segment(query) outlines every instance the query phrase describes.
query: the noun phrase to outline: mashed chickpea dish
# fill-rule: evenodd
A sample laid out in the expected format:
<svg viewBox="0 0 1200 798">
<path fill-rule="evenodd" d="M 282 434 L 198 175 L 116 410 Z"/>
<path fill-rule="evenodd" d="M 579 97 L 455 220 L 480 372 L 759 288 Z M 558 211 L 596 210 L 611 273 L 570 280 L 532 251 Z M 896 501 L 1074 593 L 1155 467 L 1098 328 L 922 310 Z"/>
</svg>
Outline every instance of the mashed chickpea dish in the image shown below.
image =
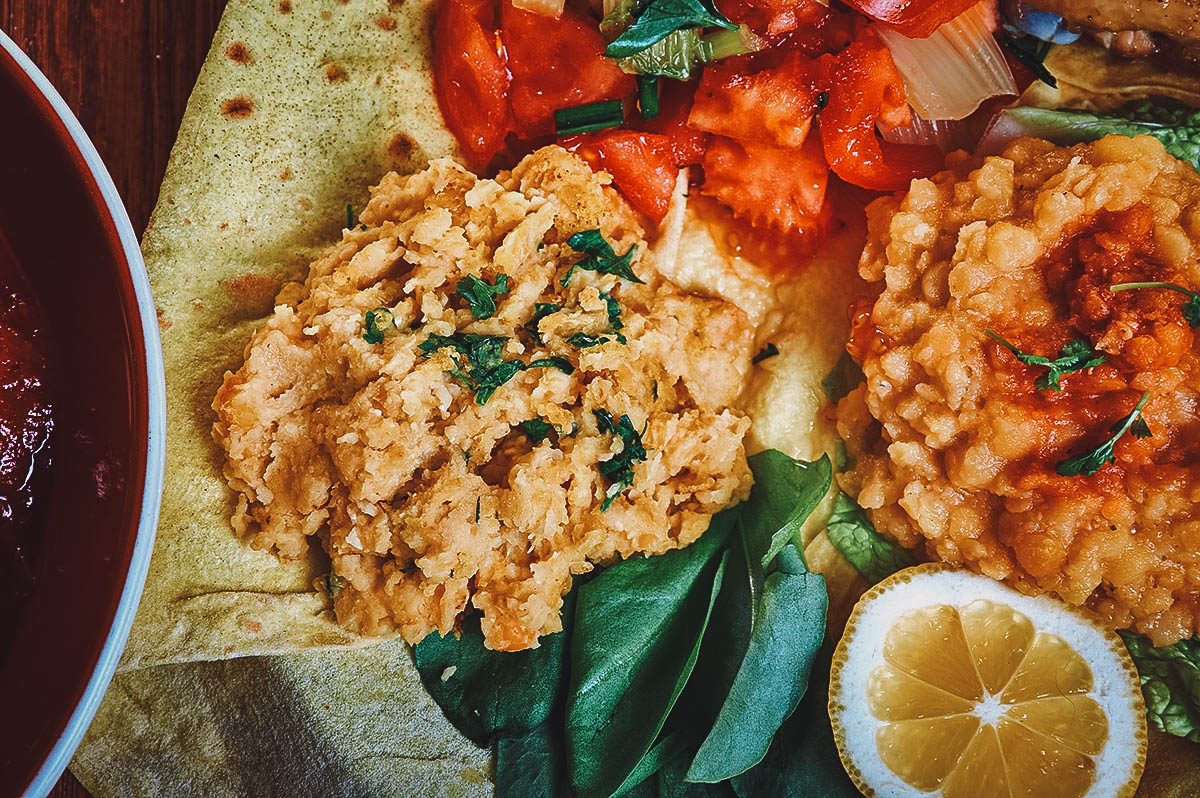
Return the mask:
<svg viewBox="0 0 1200 798">
<path fill-rule="evenodd" d="M 637 217 L 581 160 L 553 146 L 534 153 L 495 180 L 479 179 L 448 160 L 416 175 L 385 177 L 355 227 L 311 266 L 306 280 L 283 288 L 273 315 L 249 342 L 243 367 L 227 376 L 215 402 L 215 437 L 228 455 L 224 474 L 239 496 L 233 526 L 259 547 L 289 558 L 303 557 L 310 542 L 319 542 L 332 559 L 332 572 L 324 582 L 340 622 L 363 635 L 397 632 L 413 643 L 435 629 L 448 634 L 469 604 L 481 612 L 485 640 L 495 650 L 520 650 L 561 629 L 560 608 L 573 576 L 590 570 L 592 562 L 683 547 L 702 535 L 714 513 L 746 498 L 752 481 L 742 441 L 750 422 L 732 406 L 749 368 L 755 332 L 743 312 L 726 301 L 682 292 L 658 274 Z"/>
<path fill-rule="evenodd" d="M 1200 324 L 1200 175 L 1149 137 L 1110 136 L 1090 144 L 1060 147 L 1034 139 L 1017 139 L 1001 156 L 975 160 L 952 155 L 947 172 L 914 183 L 906 196 L 882 198 L 869 207 L 870 237 L 858 269 L 876 288 L 879 298 L 858 309 L 849 348 L 867 379 L 837 406 L 838 425 L 853 465 L 840 479 L 881 530 L 908 547 L 922 545 L 931 556 L 1098 611 L 1114 627 L 1135 629 L 1162 646 L 1200 631 L 1200 373 L 1195 330 Z"/>
</svg>

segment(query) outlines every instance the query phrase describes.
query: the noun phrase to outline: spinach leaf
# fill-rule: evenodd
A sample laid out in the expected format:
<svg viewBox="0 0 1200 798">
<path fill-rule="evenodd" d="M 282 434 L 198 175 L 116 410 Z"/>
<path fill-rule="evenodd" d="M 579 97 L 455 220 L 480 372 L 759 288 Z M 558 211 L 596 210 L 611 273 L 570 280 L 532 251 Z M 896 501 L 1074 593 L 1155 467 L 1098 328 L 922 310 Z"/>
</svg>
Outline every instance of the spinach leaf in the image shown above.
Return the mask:
<svg viewBox="0 0 1200 798">
<path fill-rule="evenodd" d="M 645 283 L 632 271 L 631 262 L 636 249 L 636 245 L 631 246 L 623 256 L 617 256 L 611 245 L 605 240 L 598 228 L 573 234 L 567 242 L 570 247 L 588 256 L 571 266 L 561 281 L 561 286 L 566 286 L 576 269 L 596 272 L 602 274 L 612 274 L 638 284 Z"/>
<path fill-rule="evenodd" d="M 841 765 L 833 736 L 827 708 L 829 679 L 833 647 L 831 640 L 821 651 L 813 665 L 810 688 L 797 709 L 778 731 L 762 763 L 731 780 L 731 785 L 739 798 L 862 798 Z"/>
<path fill-rule="evenodd" d="M 821 385 L 828 399 L 833 402 L 839 401 L 852 391 L 865 380 L 865 376 L 857 363 L 844 351 L 833 368 L 822 380 Z"/>
<path fill-rule="evenodd" d="M 486 319 L 495 314 L 497 310 L 496 297 L 509 292 L 508 275 L 500 272 L 497 276 L 494 286 L 475 275 L 468 275 L 456 283 L 456 294 L 467 300 L 468 304 L 473 316 L 477 319 Z"/>
<path fill-rule="evenodd" d="M 844 493 L 839 492 L 827 528 L 827 533 L 831 542 L 867 581 L 873 584 L 902 569 L 914 565 L 915 561 L 908 551 L 879 534 L 869 520 L 864 510 L 852 499 Z"/>
<path fill-rule="evenodd" d="M 636 768 L 626 779 L 624 784 L 618 789 L 613 798 L 621 796 L 630 796 L 634 798 L 641 793 L 654 794 L 655 781 L 651 780 L 665 765 L 685 752 L 688 747 L 688 741 L 681 733 L 673 732 L 663 735 L 639 762 Z"/>
<path fill-rule="evenodd" d="M 522 734 L 500 736 L 495 742 L 495 798 L 557 798 L 568 793 L 569 787 L 564 744 L 560 724 L 545 722 Z"/>
<path fill-rule="evenodd" d="M 517 652 L 499 652 L 485 648 L 478 615 L 464 619 L 460 636 L 431 633 L 414 647 L 414 659 L 425 688 L 443 710 L 453 726 L 478 745 L 486 746 L 495 734 L 525 732 L 545 722 L 567 684 L 566 672 L 569 634 L 565 632 L 543 637 L 538 648 Z M 575 596 L 572 592 L 564 601 L 564 618 L 570 618 Z"/>
<path fill-rule="evenodd" d="M 628 559 L 604 571 L 579 591 L 570 655 L 571 669 L 566 728 L 572 763 L 572 782 L 581 798 L 606 798 L 622 787 L 656 740 L 693 669 L 724 571 L 726 547 L 733 527 L 734 513 L 728 510 L 714 518 L 707 532 L 691 546 L 654 557 Z"/>
<path fill-rule="evenodd" d="M 719 12 L 709 0 L 651 0 L 628 28 L 607 47 L 604 54 L 612 59 L 632 56 L 648 48 L 676 31 L 693 28 L 720 27 L 730 30 L 736 30 L 737 26 Z"/>
<path fill-rule="evenodd" d="M 742 514 L 742 529 L 752 570 L 765 570 L 783 546 L 794 538 L 805 521 L 828 492 L 832 479 L 832 464 L 827 454 L 812 463 L 796 460 L 777 450 L 769 449 L 751 456 L 748 461 L 756 479 Z"/>
<path fill-rule="evenodd" d="M 685 748 L 681 753 L 664 765 L 657 775 L 657 798 L 733 798 L 734 793 L 728 782 L 713 784 L 687 782 L 685 778 L 693 752 Z"/>
<path fill-rule="evenodd" d="M 1120 631 L 1139 672 L 1148 718 L 1152 726 L 1164 732 L 1200 743 L 1200 637 L 1180 641 L 1170 646 L 1155 648 L 1148 639 L 1128 631 Z"/>
<path fill-rule="evenodd" d="M 828 600 L 824 577 L 808 572 L 798 550 L 789 542 L 778 554 L 779 570 L 767 576 L 747 651 L 732 686 L 713 727 L 701 746 L 687 773 L 688 781 L 713 783 L 723 781 L 751 769 L 762 760 L 780 726 L 793 712 L 806 691 L 813 660 L 824 638 Z"/>
</svg>

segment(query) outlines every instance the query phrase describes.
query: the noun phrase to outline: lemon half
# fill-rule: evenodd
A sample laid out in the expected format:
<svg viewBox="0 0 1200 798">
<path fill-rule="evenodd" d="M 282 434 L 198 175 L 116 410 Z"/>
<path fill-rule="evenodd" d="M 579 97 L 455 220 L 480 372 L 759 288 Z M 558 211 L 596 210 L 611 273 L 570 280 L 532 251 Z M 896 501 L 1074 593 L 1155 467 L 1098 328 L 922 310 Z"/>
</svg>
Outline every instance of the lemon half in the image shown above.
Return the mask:
<svg viewBox="0 0 1200 798">
<path fill-rule="evenodd" d="M 830 718 L 843 765 L 866 796 L 943 796 L 947 798 L 1093 798 L 1134 795 L 1144 766 L 1147 740 L 1144 706 L 1135 667 L 1119 636 L 1084 613 L 1046 596 L 1026 596 L 986 577 L 940 565 L 923 565 L 894 574 L 865 594 L 854 609 L 833 659 L 829 699 Z"/>
</svg>

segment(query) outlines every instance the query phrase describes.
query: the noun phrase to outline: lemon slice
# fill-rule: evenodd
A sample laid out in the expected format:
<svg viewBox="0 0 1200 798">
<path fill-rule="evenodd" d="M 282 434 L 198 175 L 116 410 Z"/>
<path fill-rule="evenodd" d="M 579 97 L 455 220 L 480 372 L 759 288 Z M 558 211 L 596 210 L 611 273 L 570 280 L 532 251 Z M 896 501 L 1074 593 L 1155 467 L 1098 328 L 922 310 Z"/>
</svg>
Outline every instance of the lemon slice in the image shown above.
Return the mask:
<svg viewBox="0 0 1200 798">
<path fill-rule="evenodd" d="M 866 796 L 943 796 L 949 798 L 1069 798 L 1134 795 L 1145 761 L 1147 738 L 1144 707 L 1135 667 L 1119 637 L 1083 613 L 1046 596 L 1026 596 L 986 577 L 940 565 L 923 565 L 894 574 L 865 594 L 854 609 L 832 661 L 829 713 L 842 762 L 857 786 Z"/>
</svg>

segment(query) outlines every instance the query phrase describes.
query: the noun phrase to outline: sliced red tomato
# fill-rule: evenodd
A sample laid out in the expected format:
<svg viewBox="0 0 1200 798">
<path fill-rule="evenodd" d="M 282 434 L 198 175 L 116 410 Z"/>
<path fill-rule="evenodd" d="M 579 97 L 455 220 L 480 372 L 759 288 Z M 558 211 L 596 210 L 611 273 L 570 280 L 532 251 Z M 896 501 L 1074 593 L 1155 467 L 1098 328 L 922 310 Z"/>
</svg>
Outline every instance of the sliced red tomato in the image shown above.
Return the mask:
<svg viewBox="0 0 1200 798">
<path fill-rule="evenodd" d="M 510 93 L 512 111 L 523 139 L 554 134 L 553 114 L 557 110 L 599 101 L 623 98 L 634 90 L 633 78 L 620 70 L 613 61 L 601 55 L 607 44 L 600 33 L 597 22 L 572 6 L 565 7 L 561 16 L 556 19 L 517 9 L 507 0 L 503 0 L 501 8 L 501 30 L 512 78 Z"/>
<path fill-rule="evenodd" d="M 817 62 L 793 50 L 777 65 L 754 72 L 754 61 L 745 58 L 729 59 L 704 71 L 689 117 L 689 124 L 694 128 L 746 142 L 759 142 L 783 148 L 801 147 L 808 135 L 818 104 L 820 70 Z"/>
<path fill-rule="evenodd" d="M 643 121 L 638 125 L 643 130 L 664 135 L 669 139 L 676 166 L 682 167 L 701 163 L 711 135 L 687 124 L 698 80 L 685 82 L 667 79 L 661 81 L 660 108 L 658 116 L 652 120 Z"/>
<path fill-rule="evenodd" d="M 726 205 L 739 217 L 756 226 L 768 227 L 777 232 L 797 237 L 818 237 L 825 232 L 829 214 L 823 213 L 829 172 L 819 139 L 812 135 L 801 148 L 787 149 L 761 143 L 743 143 L 724 136 L 716 136 L 707 151 L 704 162 L 705 179 L 701 191 Z"/>
<path fill-rule="evenodd" d="M 566 140 L 562 144 L 582 157 L 595 169 L 603 169 L 612 175 L 614 185 L 632 206 L 657 222 L 662 220 L 668 209 L 679 173 L 671 140 L 665 135 L 624 130 L 577 136 Z"/>
<path fill-rule="evenodd" d="M 433 73 L 438 103 L 447 126 L 475 166 L 486 166 L 501 148 L 512 125 L 508 99 L 509 74 L 494 32 L 486 29 L 479 19 L 489 11 L 490 4 L 473 0 L 441 0 L 438 6 L 433 39 Z"/>
<path fill-rule="evenodd" d="M 899 144 L 883 141 L 876 130 L 877 123 L 887 127 L 901 126 L 911 119 L 902 82 L 891 55 L 875 33 L 868 28 L 839 55 L 822 57 L 829 102 L 819 115 L 820 136 L 829 165 L 838 176 L 852 184 L 873 190 L 892 191 L 906 189 L 913 178 L 930 176 L 941 168 L 945 158 L 937 147 Z"/>
<path fill-rule="evenodd" d="M 846 0 L 847 4 L 856 9 L 866 16 L 887 25 L 903 35 L 913 38 L 925 38 L 932 34 L 938 27 L 956 17 L 976 4 L 980 0 Z"/>
</svg>

